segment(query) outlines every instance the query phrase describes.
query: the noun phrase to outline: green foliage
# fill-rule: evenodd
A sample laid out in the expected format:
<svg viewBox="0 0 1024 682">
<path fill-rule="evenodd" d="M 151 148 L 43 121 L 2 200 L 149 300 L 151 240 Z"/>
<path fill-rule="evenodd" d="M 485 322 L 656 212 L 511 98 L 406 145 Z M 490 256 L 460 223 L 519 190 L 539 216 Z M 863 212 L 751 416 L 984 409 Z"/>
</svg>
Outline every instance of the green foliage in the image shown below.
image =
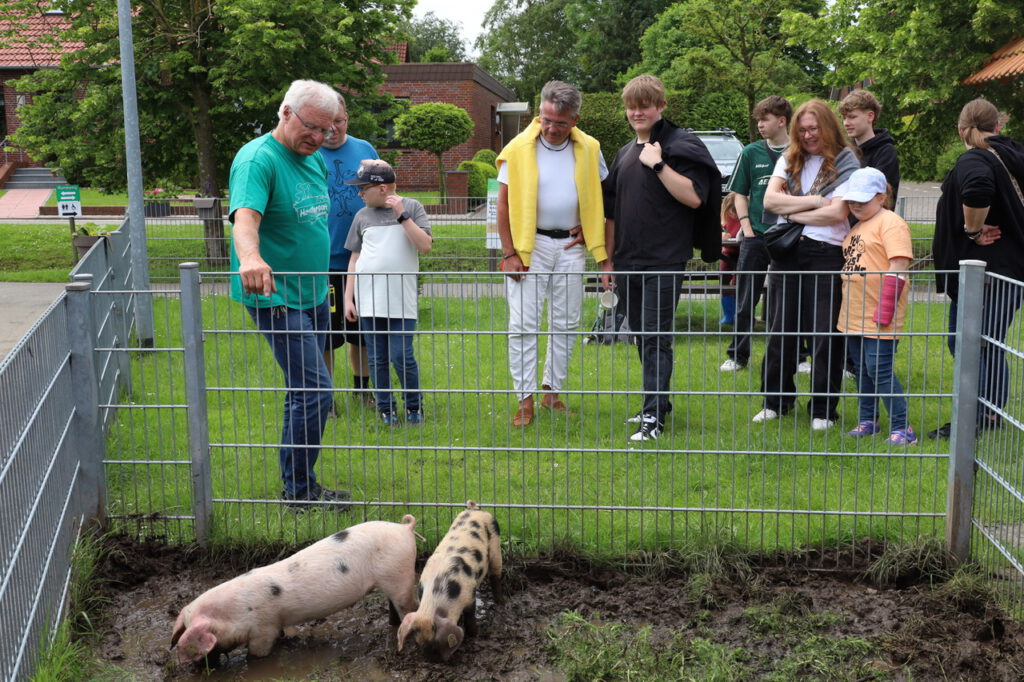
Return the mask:
<svg viewBox="0 0 1024 682">
<path fill-rule="evenodd" d="M 724 104 L 737 96 L 745 111 L 734 129 L 752 140 L 757 138 L 756 123 L 748 118 L 757 101 L 771 94 L 783 94 L 808 88 L 811 84 L 805 67 L 814 60 L 795 60 L 787 53 L 783 37 L 779 33 L 779 13 L 784 9 L 816 10 L 822 4 L 816 0 L 769 0 L 753 3 L 743 0 L 692 0 L 675 4 L 659 15 L 640 40 L 642 58 L 627 74 L 651 73 L 662 78 L 667 88 L 681 91 L 687 99 L 694 101 L 717 95 Z"/>
<path fill-rule="evenodd" d="M 871 90 L 883 104 L 881 125 L 890 129 L 897 140 L 903 178 L 910 180 L 933 180 L 939 177 L 935 151 L 947 148 L 960 110 L 964 103 L 982 93 L 1016 119 L 1024 115 L 1024 103 L 1019 82 L 1012 86 L 994 82 L 977 89 L 961 85 L 962 80 L 976 71 L 990 54 L 1003 45 L 1024 21 L 1024 8 L 1018 0 L 965 0 L 961 2 L 923 3 L 918 0 L 893 0 L 883 3 L 865 3 L 858 0 L 835 0 L 818 16 L 796 11 L 783 12 L 783 31 L 791 44 L 817 51 L 822 61 L 836 66 L 826 77 L 825 84 L 840 87 L 872 78 Z"/>
<path fill-rule="evenodd" d="M 955 137 L 947 144 L 944 151 L 935 158 L 934 165 L 934 171 L 927 176 L 936 179 L 943 179 L 952 169 L 960 155 L 964 153 L 966 149 L 959 137 Z"/>
<path fill-rule="evenodd" d="M 432 11 L 428 11 L 420 18 L 411 18 L 400 23 L 400 29 L 408 38 L 408 62 L 458 62 L 465 61 L 467 57 L 464 43 L 460 35 L 461 23 L 439 17 Z"/>
<path fill-rule="evenodd" d="M 479 149 L 474 155 L 471 160 L 485 163 L 496 167 L 497 152 L 490 149 Z"/>
<path fill-rule="evenodd" d="M 430 102 L 413 106 L 395 119 L 395 136 L 403 147 L 427 151 L 436 155 L 437 161 L 440 193 L 442 200 L 447 196 L 442 154 L 452 148 L 468 140 L 473 131 L 473 121 L 465 110 L 452 104 L 436 102 Z"/>
<path fill-rule="evenodd" d="M 492 165 L 478 161 L 467 160 L 462 162 L 458 165 L 457 170 L 464 171 L 468 171 L 468 190 L 470 198 L 485 199 L 487 194 L 487 183 L 488 179 L 497 177 L 497 169 Z"/>
<path fill-rule="evenodd" d="M 952 577 L 955 561 L 943 541 L 935 537 L 923 536 L 912 541 L 887 546 L 882 555 L 868 567 L 866 574 L 872 583 L 881 586 L 902 586 L 924 582 L 942 582 Z"/>
<path fill-rule="evenodd" d="M 409 15 L 413 0 L 386 0 L 370 5 L 354 0 L 304 0 L 300 2 L 227 0 L 211 3 L 140 1 L 133 15 L 136 80 L 144 180 L 147 186 L 174 184 L 197 187 L 205 194 L 215 194 L 224 186 L 233 153 L 260 130 L 267 132 L 276 124 L 276 109 L 291 80 L 298 76 L 319 80 L 357 92 L 372 92 L 382 80 L 381 66 L 393 58 L 378 36 L 394 34 L 397 21 Z M 116 0 L 99 0 L 88 3 L 71 2 L 68 15 L 73 25 L 67 34 L 43 39 L 82 42 L 84 47 L 64 56 L 60 69 L 41 70 L 17 80 L 17 89 L 35 93 L 31 102 L 20 110 L 21 124 L 12 139 L 36 158 L 59 167 L 69 181 L 117 190 L 126 186 Z M 35 0 L 13 0 L 0 7 L 0 20 L 40 11 Z M 8 38 L 23 43 L 42 39 L 26 34 Z"/>
</svg>

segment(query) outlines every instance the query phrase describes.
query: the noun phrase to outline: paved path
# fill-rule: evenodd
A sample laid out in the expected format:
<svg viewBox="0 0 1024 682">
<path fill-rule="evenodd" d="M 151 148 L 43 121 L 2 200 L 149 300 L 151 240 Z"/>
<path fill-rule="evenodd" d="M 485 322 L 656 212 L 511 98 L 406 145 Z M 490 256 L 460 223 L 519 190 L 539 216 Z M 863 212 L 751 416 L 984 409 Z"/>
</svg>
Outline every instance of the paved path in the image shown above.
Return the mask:
<svg viewBox="0 0 1024 682">
<path fill-rule="evenodd" d="M 48 189 L 14 189 L 7 192 L 0 200 L 0 220 L 7 218 L 34 218 L 38 216 L 40 207 L 48 200 L 52 190 Z"/>
<path fill-rule="evenodd" d="M 9 352 L 64 289 L 64 283 L 26 283 L 0 282 L 0 357 L 1 363 Z"/>
</svg>

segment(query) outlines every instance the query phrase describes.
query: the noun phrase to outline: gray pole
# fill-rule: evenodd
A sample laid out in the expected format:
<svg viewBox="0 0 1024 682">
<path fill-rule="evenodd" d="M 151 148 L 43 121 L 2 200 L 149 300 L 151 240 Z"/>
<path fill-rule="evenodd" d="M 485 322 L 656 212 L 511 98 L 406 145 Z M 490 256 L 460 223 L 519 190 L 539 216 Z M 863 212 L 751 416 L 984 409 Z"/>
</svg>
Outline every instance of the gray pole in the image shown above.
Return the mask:
<svg viewBox="0 0 1024 682">
<path fill-rule="evenodd" d="M 132 5 L 128 0 L 118 0 L 118 16 L 120 55 L 122 75 L 122 94 L 125 129 L 125 147 L 129 201 L 128 209 L 131 259 L 133 275 L 133 289 L 147 291 L 150 287 L 143 202 L 142 172 L 138 114 L 136 96 L 134 55 L 131 16 Z M 140 347 L 152 347 L 154 343 L 154 326 L 151 296 L 146 295 L 136 296 L 136 327 Z"/>
<path fill-rule="evenodd" d="M 78 452 L 81 469 L 82 513 L 86 520 L 105 525 L 106 485 L 103 464 L 105 453 L 105 440 L 99 417 L 99 390 L 95 368 L 94 347 L 95 335 L 91 295 L 91 281 L 83 280 L 66 285 L 68 313 L 68 332 L 71 349 L 70 364 L 73 397 L 75 406 L 72 427 L 74 446 Z"/>
<path fill-rule="evenodd" d="M 976 426 L 978 410 L 978 397 L 982 317 L 983 309 L 985 261 L 965 260 L 960 262 L 958 301 L 973 304 L 957 306 L 956 353 L 954 360 L 953 409 L 951 428 L 947 496 L 946 538 L 948 549 L 959 563 L 969 559 L 972 526 Z"/>
<path fill-rule="evenodd" d="M 212 489 L 204 356 L 201 307 L 200 280 L 197 262 L 180 263 L 181 313 L 187 410 L 193 503 L 196 539 L 201 542 L 208 538 L 212 521 Z"/>
</svg>

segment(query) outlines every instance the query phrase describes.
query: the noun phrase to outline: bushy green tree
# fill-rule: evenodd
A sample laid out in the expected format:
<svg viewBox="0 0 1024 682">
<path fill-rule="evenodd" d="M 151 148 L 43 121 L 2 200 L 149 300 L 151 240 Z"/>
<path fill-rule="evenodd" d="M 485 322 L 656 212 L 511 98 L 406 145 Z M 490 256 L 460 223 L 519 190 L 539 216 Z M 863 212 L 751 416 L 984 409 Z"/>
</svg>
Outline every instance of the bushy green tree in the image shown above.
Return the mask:
<svg viewBox="0 0 1024 682">
<path fill-rule="evenodd" d="M 936 160 L 955 138 L 955 125 L 961 106 L 981 93 L 1016 118 L 1024 116 L 1024 99 L 1020 84 L 993 83 L 977 89 L 963 86 L 961 81 L 981 67 L 988 56 L 1007 41 L 1024 23 L 1024 7 L 1019 0 L 959 0 L 955 2 L 936 2 L 932 0 L 890 0 L 869 4 L 856 0 L 834 0 L 819 17 L 799 12 L 785 12 L 783 28 L 792 43 L 818 52 L 823 62 L 835 65 L 825 82 L 838 88 L 871 79 L 870 89 L 883 103 L 882 124 L 896 134 L 903 176 L 913 180 L 937 180 Z"/>
<path fill-rule="evenodd" d="M 430 11 L 420 18 L 411 18 L 400 25 L 401 32 L 408 39 L 408 62 L 460 62 L 466 60 L 465 44 L 461 37 L 461 23 L 436 16 L 434 12 Z"/>
<path fill-rule="evenodd" d="M 481 149 L 476 152 L 472 158 L 472 161 L 482 162 L 492 166 L 496 166 L 497 152 L 490 149 Z"/>
<path fill-rule="evenodd" d="M 484 199 L 487 195 L 487 183 L 488 179 L 497 177 L 497 170 L 493 165 L 478 161 L 469 160 L 460 162 L 456 170 L 468 172 L 468 180 L 467 184 L 469 196 L 475 199 Z"/>
<path fill-rule="evenodd" d="M 320 80 L 356 92 L 372 92 L 383 79 L 379 68 L 392 58 L 380 36 L 395 34 L 397 21 L 409 15 L 413 0 L 382 0 L 369 6 L 359 0 L 302 0 L 298 2 L 235 0 L 199 3 L 188 0 L 138 0 L 134 3 L 133 26 L 144 183 L 150 186 L 167 183 L 196 187 L 206 194 L 219 194 L 225 183 L 232 157 L 245 141 L 276 126 L 276 109 L 291 80 L 298 77 Z M 51 5 L 66 11 L 73 28 L 55 39 L 83 43 L 82 48 L 64 56 L 59 70 L 40 70 L 17 81 L 17 89 L 35 93 L 31 103 L 20 109 L 21 124 L 13 140 L 35 157 L 54 161 L 65 173 L 83 183 L 118 191 L 126 186 L 120 82 L 116 0 L 63 0 Z M 10 0 L 0 7 L 0 19 L 48 10 L 34 0 Z M 8 37 L 7 41 L 31 39 L 24 35 Z"/>
<path fill-rule="evenodd" d="M 437 160 L 439 191 L 442 202 L 447 196 L 445 173 L 442 156 L 444 152 L 468 140 L 473 132 L 473 122 L 466 111 L 452 104 L 436 102 L 430 102 L 413 106 L 395 119 L 395 135 L 401 146 L 433 153 Z"/>
</svg>

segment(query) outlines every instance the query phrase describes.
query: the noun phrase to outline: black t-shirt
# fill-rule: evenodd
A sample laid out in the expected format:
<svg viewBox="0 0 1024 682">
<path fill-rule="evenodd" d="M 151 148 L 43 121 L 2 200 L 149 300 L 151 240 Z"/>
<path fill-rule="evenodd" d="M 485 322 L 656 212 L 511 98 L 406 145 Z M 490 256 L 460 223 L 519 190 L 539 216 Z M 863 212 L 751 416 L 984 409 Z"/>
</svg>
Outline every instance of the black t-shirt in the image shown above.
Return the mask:
<svg viewBox="0 0 1024 682">
<path fill-rule="evenodd" d="M 688 207 L 676 200 L 665 187 L 658 175 L 638 160 L 643 146 L 634 140 L 620 149 L 604 182 L 606 215 L 615 219 L 615 242 L 612 257 L 616 270 L 637 267 L 680 266 L 693 257 L 694 246 L 701 247 L 700 241 L 695 239 L 696 231 L 701 229 L 696 210 Z M 660 141 L 666 165 L 690 179 L 697 194 L 706 205 L 709 201 L 711 189 L 719 190 L 721 180 L 716 168 L 712 179 L 707 159 L 686 157 L 687 146 L 667 135 Z M 693 138 L 704 149 L 698 138 L 675 128 L 672 133 Z M 657 131 L 652 131 L 652 139 L 657 139 L 656 132 L 662 132 L 664 119 L 656 125 Z"/>
<path fill-rule="evenodd" d="M 936 270 L 958 270 L 960 260 L 973 259 L 986 261 L 988 271 L 1024 281 L 1024 210 L 1006 171 L 990 151 L 979 149 L 971 149 L 962 154 L 942 183 L 942 194 L 938 202 L 933 247 Z M 984 223 L 1000 226 L 1001 238 L 992 245 L 982 246 L 969 239 L 964 233 L 964 205 L 973 208 L 990 208 Z M 998 149 L 1007 165 L 1016 170 L 1024 156 L 1024 147 L 1007 138 L 1000 140 L 989 138 L 991 144 Z M 958 286 L 957 274 L 949 276 L 937 275 L 937 288 L 939 292 L 946 291 L 955 300 Z"/>
</svg>

